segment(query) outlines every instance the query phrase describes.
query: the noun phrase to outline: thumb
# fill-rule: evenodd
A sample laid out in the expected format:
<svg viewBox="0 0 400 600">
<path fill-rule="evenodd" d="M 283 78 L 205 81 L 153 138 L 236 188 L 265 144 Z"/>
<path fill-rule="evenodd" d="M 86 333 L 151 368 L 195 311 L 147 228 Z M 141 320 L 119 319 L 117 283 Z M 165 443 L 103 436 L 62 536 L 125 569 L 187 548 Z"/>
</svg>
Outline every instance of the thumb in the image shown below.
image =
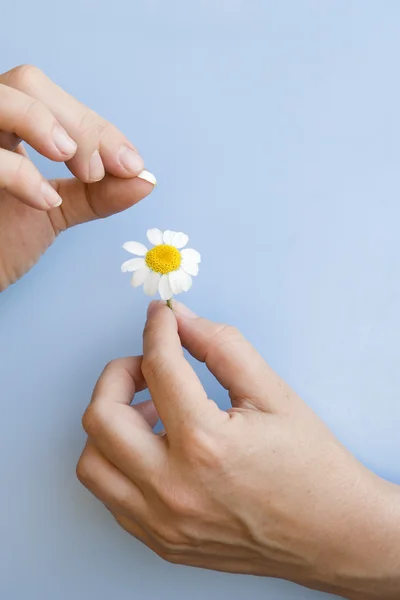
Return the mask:
<svg viewBox="0 0 400 600">
<path fill-rule="evenodd" d="M 205 363 L 211 372 L 229 393 L 233 407 L 249 408 L 272 413 L 279 412 L 287 403 L 290 389 L 274 372 L 255 349 L 242 335 L 237 329 L 231 326 L 219 324 L 198 317 L 183 305 L 174 300 L 173 307 L 178 323 L 178 331 L 182 344 L 194 358 Z"/>
<path fill-rule="evenodd" d="M 123 179 L 107 174 L 101 181 L 90 184 L 84 183 L 75 178 L 69 179 L 53 180 L 51 183 L 63 200 L 62 207 L 62 215 L 64 223 L 59 223 L 59 229 L 64 229 L 99 218 L 107 217 L 131 207 L 153 191 L 155 184 L 155 177 L 145 171 L 138 176 L 128 179 Z"/>
</svg>

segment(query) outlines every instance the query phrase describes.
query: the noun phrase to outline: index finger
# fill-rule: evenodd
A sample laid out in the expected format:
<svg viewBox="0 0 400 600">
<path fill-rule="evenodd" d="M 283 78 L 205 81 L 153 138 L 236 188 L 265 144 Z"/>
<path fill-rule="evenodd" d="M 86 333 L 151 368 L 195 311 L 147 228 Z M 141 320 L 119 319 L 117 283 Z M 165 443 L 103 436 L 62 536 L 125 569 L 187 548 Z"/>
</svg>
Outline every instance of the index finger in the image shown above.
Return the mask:
<svg viewBox="0 0 400 600">
<path fill-rule="evenodd" d="M 207 428 L 224 414 L 219 410 L 216 404 L 209 401 L 206 393 L 196 374 L 184 356 L 177 328 L 177 322 L 173 311 L 161 302 L 154 302 L 149 305 L 148 317 L 143 338 L 144 346 L 142 366 L 142 371 L 154 403 L 170 439 L 184 428 L 196 426 Z"/>
<path fill-rule="evenodd" d="M 141 357 L 126 359 L 119 359 L 109 364 L 103 372 L 96 385 L 91 402 L 82 419 L 83 426 L 90 439 L 106 458 L 133 481 L 146 481 L 149 473 L 159 471 L 162 467 L 165 453 L 165 449 L 161 441 L 153 432 L 149 423 L 140 412 L 130 405 L 135 392 L 145 389 L 146 385 L 141 373 Z"/>
<path fill-rule="evenodd" d="M 80 102 L 57 85 L 39 69 L 31 65 L 23 65 L 0 75 L 0 82 L 21 92 L 43 103 L 51 112 L 59 123 L 76 143 L 78 147 L 73 157 L 67 161 L 67 165 L 75 176 L 82 181 L 89 182 L 101 180 L 106 171 L 117 177 L 128 178 L 139 175 L 145 166 L 143 160 L 131 142 L 113 125 Z"/>
</svg>

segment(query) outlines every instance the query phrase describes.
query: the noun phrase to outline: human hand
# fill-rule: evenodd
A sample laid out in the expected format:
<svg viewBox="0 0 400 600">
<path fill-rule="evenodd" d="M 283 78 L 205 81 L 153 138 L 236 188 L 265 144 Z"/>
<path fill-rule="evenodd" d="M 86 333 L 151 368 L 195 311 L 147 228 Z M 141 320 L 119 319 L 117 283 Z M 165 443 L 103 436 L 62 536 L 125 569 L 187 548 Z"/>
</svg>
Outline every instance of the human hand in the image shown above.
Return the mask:
<svg viewBox="0 0 400 600">
<path fill-rule="evenodd" d="M 134 147 L 119 130 L 58 87 L 36 67 L 25 65 L 0 75 L 0 292 L 31 268 L 60 232 L 72 226 L 100 217 L 105 217 L 128 208 L 149 194 L 154 186 L 155 178 L 143 170 L 143 160 Z M 20 141 L 25 141 L 44 156 L 54 161 L 65 162 L 76 178 L 47 182 L 29 159 Z"/>
<path fill-rule="evenodd" d="M 400 514 L 398 489 L 369 472 L 345 450 L 308 406 L 271 370 L 262 358 L 237 330 L 195 317 L 181 305 L 174 303 L 174 313 L 161 303 L 152 303 L 144 334 L 144 358 L 121 359 L 109 364 L 100 378 L 83 419 L 88 441 L 77 467 L 79 480 L 106 505 L 120 525 L 166 560 L 176 563 L 230 572 L 285 578 L 303 585 L 355 599 L 398 599 L 400 591 Z M 183 354 L 181 344 L 197 359 L 203 361 L 230 395 L 232 409 L 224 413 L 208 396 Z M 134 393 L 148 387 L 153 401 L 137 408 L 130 406 Z M 155 435 L 151 430 L 157 419 L 157 411 L 165 427 L 165 435 Z"/>
</svg>

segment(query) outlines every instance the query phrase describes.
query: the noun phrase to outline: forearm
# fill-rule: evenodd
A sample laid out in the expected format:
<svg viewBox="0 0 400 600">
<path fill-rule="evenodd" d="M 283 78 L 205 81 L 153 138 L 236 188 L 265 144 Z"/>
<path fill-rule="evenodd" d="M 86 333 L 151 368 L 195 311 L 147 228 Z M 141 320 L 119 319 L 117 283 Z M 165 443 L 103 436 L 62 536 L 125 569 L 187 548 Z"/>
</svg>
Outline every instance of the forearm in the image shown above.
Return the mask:
<svg viewBox="0 0 400 600">
<path fill-rule="evenodd" d="M 351 529 L 351 539 L 346 541 L 346 546 L 343 550 L 342 560 L 338 563 L 330 581 L 325 582 L 320 588 L 324 591 L 336 594 L 350 600 L 398 600 L 400 596 L 400 487 L 388 483 L 373 477 L 373 491 L 357 509 Z"/>
</svg>

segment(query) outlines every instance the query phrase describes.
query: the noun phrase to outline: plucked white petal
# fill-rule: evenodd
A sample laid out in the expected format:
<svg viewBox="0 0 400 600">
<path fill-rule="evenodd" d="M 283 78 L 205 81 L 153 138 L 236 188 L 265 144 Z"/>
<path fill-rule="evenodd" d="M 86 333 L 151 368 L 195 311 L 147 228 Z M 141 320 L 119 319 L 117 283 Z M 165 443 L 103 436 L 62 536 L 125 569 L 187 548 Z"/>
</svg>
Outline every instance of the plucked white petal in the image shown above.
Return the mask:
<svg viewBox="0 0 400 600">
<path fill-rule="evenodd" d="M 124 262 L 121 267 L 121 271 L 124 272 L 133 272 L 139 269 L 145 268 L 146 264 L 144 258 L 133 258 L 135 259 L 130 259 Z"/>
<path fill-rule="evenodd" d="M 181 232 L 176 232 L 168 230 L 163 233 L 163 240 L 165 244 L 171 245 L 179 249 L 184 248 L 188 242 L 189 239 L 187 235 Z"/>
<path fill-rule="evenodd" d="M 197 275 L 199 271 L 199 267 L 198 263 L 191 259 L 187 258 L 183 258 L 181 264 L 182 269 L 187 273 L 190 275 L 195 276 Z"/>
<path fill-rule="evenodd" d="M 182 258 L 189 259 L 195 261 L 196 263 L 200 263 L 201 261 L 201 256 L 199 252 L 193 249 L 183 249 L 181 252 Z"/>
<path fill-rule="evenodd" d="M 147 249 L 145 245 L 138 242 L 131 242 L 124 243 L 123 248 L 127 251 L 138 256 L 145 256 L 148 250 Z"/>
<path fill-rule="evenodd" d="M 161 278 L 160 274 L 153 271 L 151 271 L 146 279 L 144 283 L 144 291 L 146 295 L 152 296 L 156 294 L 158 290 L 160 279 Z"/>
<path fill-rule="evenodd" d="M 188 274 L 181 268 L 176 271 L 169 274 L 170 283 L 172 291 L 174 295 L 179 293 L 188 291 L 192 285 L 192 277 Z"/>
<path fill-rule="evenodd" d="M 171 299 L 173 295 L 168 275 L 163 275 L 160 280 L 159 285 L 159 292 L 162 300 L 166 301 Z"/>
<path fill-rule="evenodd" d="M 147 170 L 143 170 L 137 177 L 150 183 L 154 186 L 158 185 L 157 184 L 157 181 L 155 176 L 150 172 Z"/>
<path fill-rule="evenodd" d="M 132 275 L 131 283 L 134 288 L 141 286 L 144 283 L 151 272 L 149 268 L 146 265 L 145 267 L 138 270 L 134 272 L 133 277 Z"/>
<path fill-rule="evenodd" d="M 150 242 L 151 243 L 155 246 L 160 245 L 163 243 L 163 232 L 160 230 L 155 228 L 147 231 L 147 237 Z"/>
</svg>

